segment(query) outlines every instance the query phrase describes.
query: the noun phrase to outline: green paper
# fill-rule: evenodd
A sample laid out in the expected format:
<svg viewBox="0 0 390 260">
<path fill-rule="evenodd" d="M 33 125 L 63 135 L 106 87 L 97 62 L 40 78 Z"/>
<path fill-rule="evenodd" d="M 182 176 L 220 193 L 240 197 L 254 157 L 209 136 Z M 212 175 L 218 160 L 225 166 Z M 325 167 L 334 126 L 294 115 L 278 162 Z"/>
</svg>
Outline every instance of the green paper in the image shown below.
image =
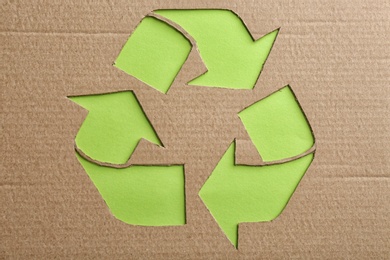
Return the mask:
<svg viewBox="0 0 390 260">
<path fill-rule="evenodd" d="M 156 13 L 178 24 L 195 39 L 201 56 L 209 71 L 188 83 L 194 85 L 214 87 L 221 87 L 237 89 L 252 89 L 254 86 L 272 47 L 278 33 L 278 29 L 254 41 L 241 19 L 231 11 L 227 10 L 216 10 L 157 10 Z"/>
<path fill-rule="evenodd" d="M 143 111 L 133 92 L 132 91 L 121 92 L 108 94 L 69 97 L 70 99 L 89 111 L 88 115 L 82 125 L 76 137 L 76 144 L 84 153 L 93 159 L 102 162 L 106 162 L 118 164 L 126 163 L 142 137 L 153 143 L 162 145 L 158 137 Z"/>
<path fill-rule="evenodd" d="M 270 221 L 274 219 L 282 212 L 300 181 L 310 164 L 313 158 L 313 153 L 299 159 L 289 162 L 281 164 L 269 166 L 235 166 L 235 144 L 232 143 L 200 191 L 199 195 L 219 225 L 233 245 L 238 246 L 238 224 L 244 222 L 255 222 Z"/>
<path fill-rule="evenodd" d="M 128 40 L 117 58 L 114 65 L 120 69 L 142 81 L 163 93 L 167 92 L 188 56 L 192 47 L 190 42 L 179 32 L 164 22 L 151 17 L 145 17 L 137 27 Z"/>
<path fill-rule="evenodd" d="M 239 113 L 239 115 L 251 139 L 262 157 L 263 161 L 271 161 L 283 159 L 290 157 L 296 156 L 306 151 L 312 147 L 314 143 L 314 139 L 309 125 L 291 89 L 287 86 L 262 100 L 255 103 Z"/>
<path fill-rule="evenodd" d="M 89 162 L 77 155 L 79 161 L 97 188 L 110 209 L 113 215 L 120 220 L 128 224 L 148 226 L 167 226 L 182 225 L 186 224 L 185 213 L 184 169 L 184 166 L 131 166 L 127 168 L 119 169 L 101 166 Z"/>
</svg>

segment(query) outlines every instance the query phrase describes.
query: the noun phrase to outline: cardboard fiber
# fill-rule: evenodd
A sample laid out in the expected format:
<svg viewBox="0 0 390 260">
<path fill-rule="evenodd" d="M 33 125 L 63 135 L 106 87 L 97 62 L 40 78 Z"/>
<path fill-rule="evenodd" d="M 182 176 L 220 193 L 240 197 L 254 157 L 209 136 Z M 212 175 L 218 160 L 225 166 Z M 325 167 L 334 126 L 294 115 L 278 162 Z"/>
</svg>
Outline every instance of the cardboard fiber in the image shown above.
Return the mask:
<svg viewBox="0 0 390 260">
<path fill-rule="evenodd" d="M 2 212 L 0 255 L 4 258 L 133 258 L 137 259 L 284 258 L 387 258 L 390 253 L 389 193 L 389 96 L 389 4 L 384 1 L 290 2 L 274 1 L 265 3 L 249 1 L 224 2 L 182 1 L 176 3 L 143 1 L 93 2 L 65 1 L 7 1 L 2 6 L 1 30 L 3 83 L 1 87 L 1 197 Z M 283 213 L 272 222 L 239 224 L 239 250 L 231 245 L 198 196 L 199 191 L 234 138 L 249 141 L 246 131 L 236 113 L 287 84 L 291 86 L 315 134 L 317 151 L 314 160 Z M 112 64 L 132 31 L 142 18 L 152 10 L 170 8 L 216 8 L 231 9 L 240 16 L 255 39 L 280 27 L 276 41 L 253 91 L 185 86 L 176 82 L 171 86 L 168 95 L 164 95 L 115 68 Z M 134 163 L 185 164 L 186 200 L 186 225 L 174 227 L 145 227 L 128 225 L 114 218 L 74 154 L 74 139 L 88 112 L 65 97 L 122 91 L 131 89 L 135 93 L 164 146 L 140 146 L 131 157 Z M 205 70 L 200 59 L 182 69 L 183 78 L 191 79 Z"/>
</svg>

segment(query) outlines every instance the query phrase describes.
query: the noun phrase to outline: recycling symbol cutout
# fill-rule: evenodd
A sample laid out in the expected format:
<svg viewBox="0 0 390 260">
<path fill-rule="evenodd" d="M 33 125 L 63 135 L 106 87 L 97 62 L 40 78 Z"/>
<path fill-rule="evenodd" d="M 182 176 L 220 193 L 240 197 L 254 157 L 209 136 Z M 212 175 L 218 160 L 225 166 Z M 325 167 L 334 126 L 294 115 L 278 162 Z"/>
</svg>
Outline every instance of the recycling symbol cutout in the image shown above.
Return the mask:
<svg viewBox="0 0 390 260">
<path fill-rule="evenodd" d="M 246 107 L 238 115 L 251 140 L 233 140 L 199 191 L 199 196 L 233 246 L 238 247 L 238 224 L 245 222 L 264 222 L 273 220 L 282 212 L 314 158 L 315 144 L 312 130 L 290 86 L 285 86 L 268 96 Z M 131 163 L 131 157 L 139 145 L 146 142 L 159 146 L 163 144 L 133 91 L 128 91 L 68 97 L 89 112 L 75 138 L 75 148 L 77 158 L 115 217 L 127 224 L 149 226 L 178 226 L 186 224 L 185 173 L 185 164 L 153 165 Z M 198 53 L 206 71 L 195 76 L 186 84 L 201 87 L 253 90 L 278 34 L 279 30 L 271 32 L 258 39 L 254 40 L 237 14 L 229 10 L 204 9 L 199 10 L 156 10 L 143 18 L 130 36 L 116 60 L 114 66 L 165 95 L 169 95 L 169 90 L 180 75 L 180 70 L 193 53 Z M 238 157 L 239 153 L 252 146 L 259 158 L 245 161 L 245 156 Z"/>
</svg>

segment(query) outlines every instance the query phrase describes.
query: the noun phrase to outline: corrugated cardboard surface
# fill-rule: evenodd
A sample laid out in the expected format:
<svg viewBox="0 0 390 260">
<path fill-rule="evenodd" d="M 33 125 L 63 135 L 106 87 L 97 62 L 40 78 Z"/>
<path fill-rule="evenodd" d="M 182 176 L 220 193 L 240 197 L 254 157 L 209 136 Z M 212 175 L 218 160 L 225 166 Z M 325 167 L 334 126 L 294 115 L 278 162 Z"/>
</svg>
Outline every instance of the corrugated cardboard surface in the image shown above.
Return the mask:
<svg viewBox="0 0 390 260">
<path fill-rule="evenodd" d="M 389 87 L 390 71 L 390 5 L 388 1 L 266 1 L 238 1 L 226 3 L 219 1 L 153 1 L 9 1 L 1 3 L 1 21 L 2 71 L 0 122 L 1 139 L 0 188 L 1 213 L 0 228 L 0 258 L 155 258 L 181 259 L 272 258 L 388 258 L 390 254 L 390 165 L 389 161 L 390 147 Z M 239 228 L 239 250 L 234 249 L 202 203 L 197 193 L 232 140 L 244 133 L 236 114 L 242 108 L 287 84 L 291 85 L 310 122 L 316 137 L 317 150 L 315 159 L 283 213 L 271 223 L 241 224 Z M 75 157 L 74 138 L 87 112 L 67 99 L 69 95 L 111 92 L 126 89 L 133 89 L 166 148 L 150 155 L 140 150 L 134 161 L 186 163 L 187 225 L 178 227 L 142 227 L 128 225 L 114 218 Z M 141 84 L 112 65 L 128 36 L 144 15 L 158 8 L 196 8 L 208 7 L 231 9 L 239 14 L 255 38 L 280 27 L 280 33 L 254 91 L 238 91 L 182 86 L 174 87 L 166 96 Z"/>
</svg>

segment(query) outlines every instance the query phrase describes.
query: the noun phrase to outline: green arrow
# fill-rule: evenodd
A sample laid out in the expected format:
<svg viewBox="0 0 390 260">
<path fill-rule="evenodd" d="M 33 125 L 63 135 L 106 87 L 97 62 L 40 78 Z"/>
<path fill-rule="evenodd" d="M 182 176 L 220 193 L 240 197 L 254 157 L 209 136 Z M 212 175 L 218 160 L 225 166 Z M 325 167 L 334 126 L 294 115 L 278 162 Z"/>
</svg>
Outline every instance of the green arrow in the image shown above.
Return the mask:
<svg viewBox="0 0 390 260">
<path fill-rule="evenodd" d="M 274 219 L 282 212 L 301 179 L 313 159 L 313 154 L 282 164 L 267 166 L 235 166 L 234 155 L 236 144 L 232 143 L 200 191 L 199 195 L 223 231 L 234 246 L 238 247 L 238 224 L 245 222 L 255 222 L 270 221 Z"/>
<path fill-rule="evenodd" d="M 138 101 L 133 92 L 129 91 L 115 93 L 95 95 L 68 97 L 73 101 L 89 111 L 88 115 L 82 125 L 76 137 L 76 144 L 84 153 L 96 161 L 120 164 L 126 163 L 136 147 L 140 139 L 144 138 L 156 144 L 161 145 L 159 138 L 145 115 Z"/>
<path fill-rule="evenodd" d="M 170 20 L 179 25 L 192 36 L 195 40 L 201 56 L 209 71 L 193 80 L 188 84 L 215 87 L 223 87 L 237 89 L 252 89 L 254 86 L 272 47 L 278 33 L 278 29 L 255 41 L 250 34 L 240 18 L 236 14 L 229 10 L 216 10 L 211 9 L 207 10 L 158 10 L 154 12 Z"/>
<path fill-rule="evenodd" d="M 154 166 L 132 166 L 125 168 L 119 169 L 108 167 L 100 166 L 90 162 L 77 155 L 79 161 L 97 188 L 110 209 L 113 215 L 117 218 L 128 224 L 149 226 L 163 226 L 182 225 L 186 224 L 185 215 L 184 165 Z"/>
</svg>

